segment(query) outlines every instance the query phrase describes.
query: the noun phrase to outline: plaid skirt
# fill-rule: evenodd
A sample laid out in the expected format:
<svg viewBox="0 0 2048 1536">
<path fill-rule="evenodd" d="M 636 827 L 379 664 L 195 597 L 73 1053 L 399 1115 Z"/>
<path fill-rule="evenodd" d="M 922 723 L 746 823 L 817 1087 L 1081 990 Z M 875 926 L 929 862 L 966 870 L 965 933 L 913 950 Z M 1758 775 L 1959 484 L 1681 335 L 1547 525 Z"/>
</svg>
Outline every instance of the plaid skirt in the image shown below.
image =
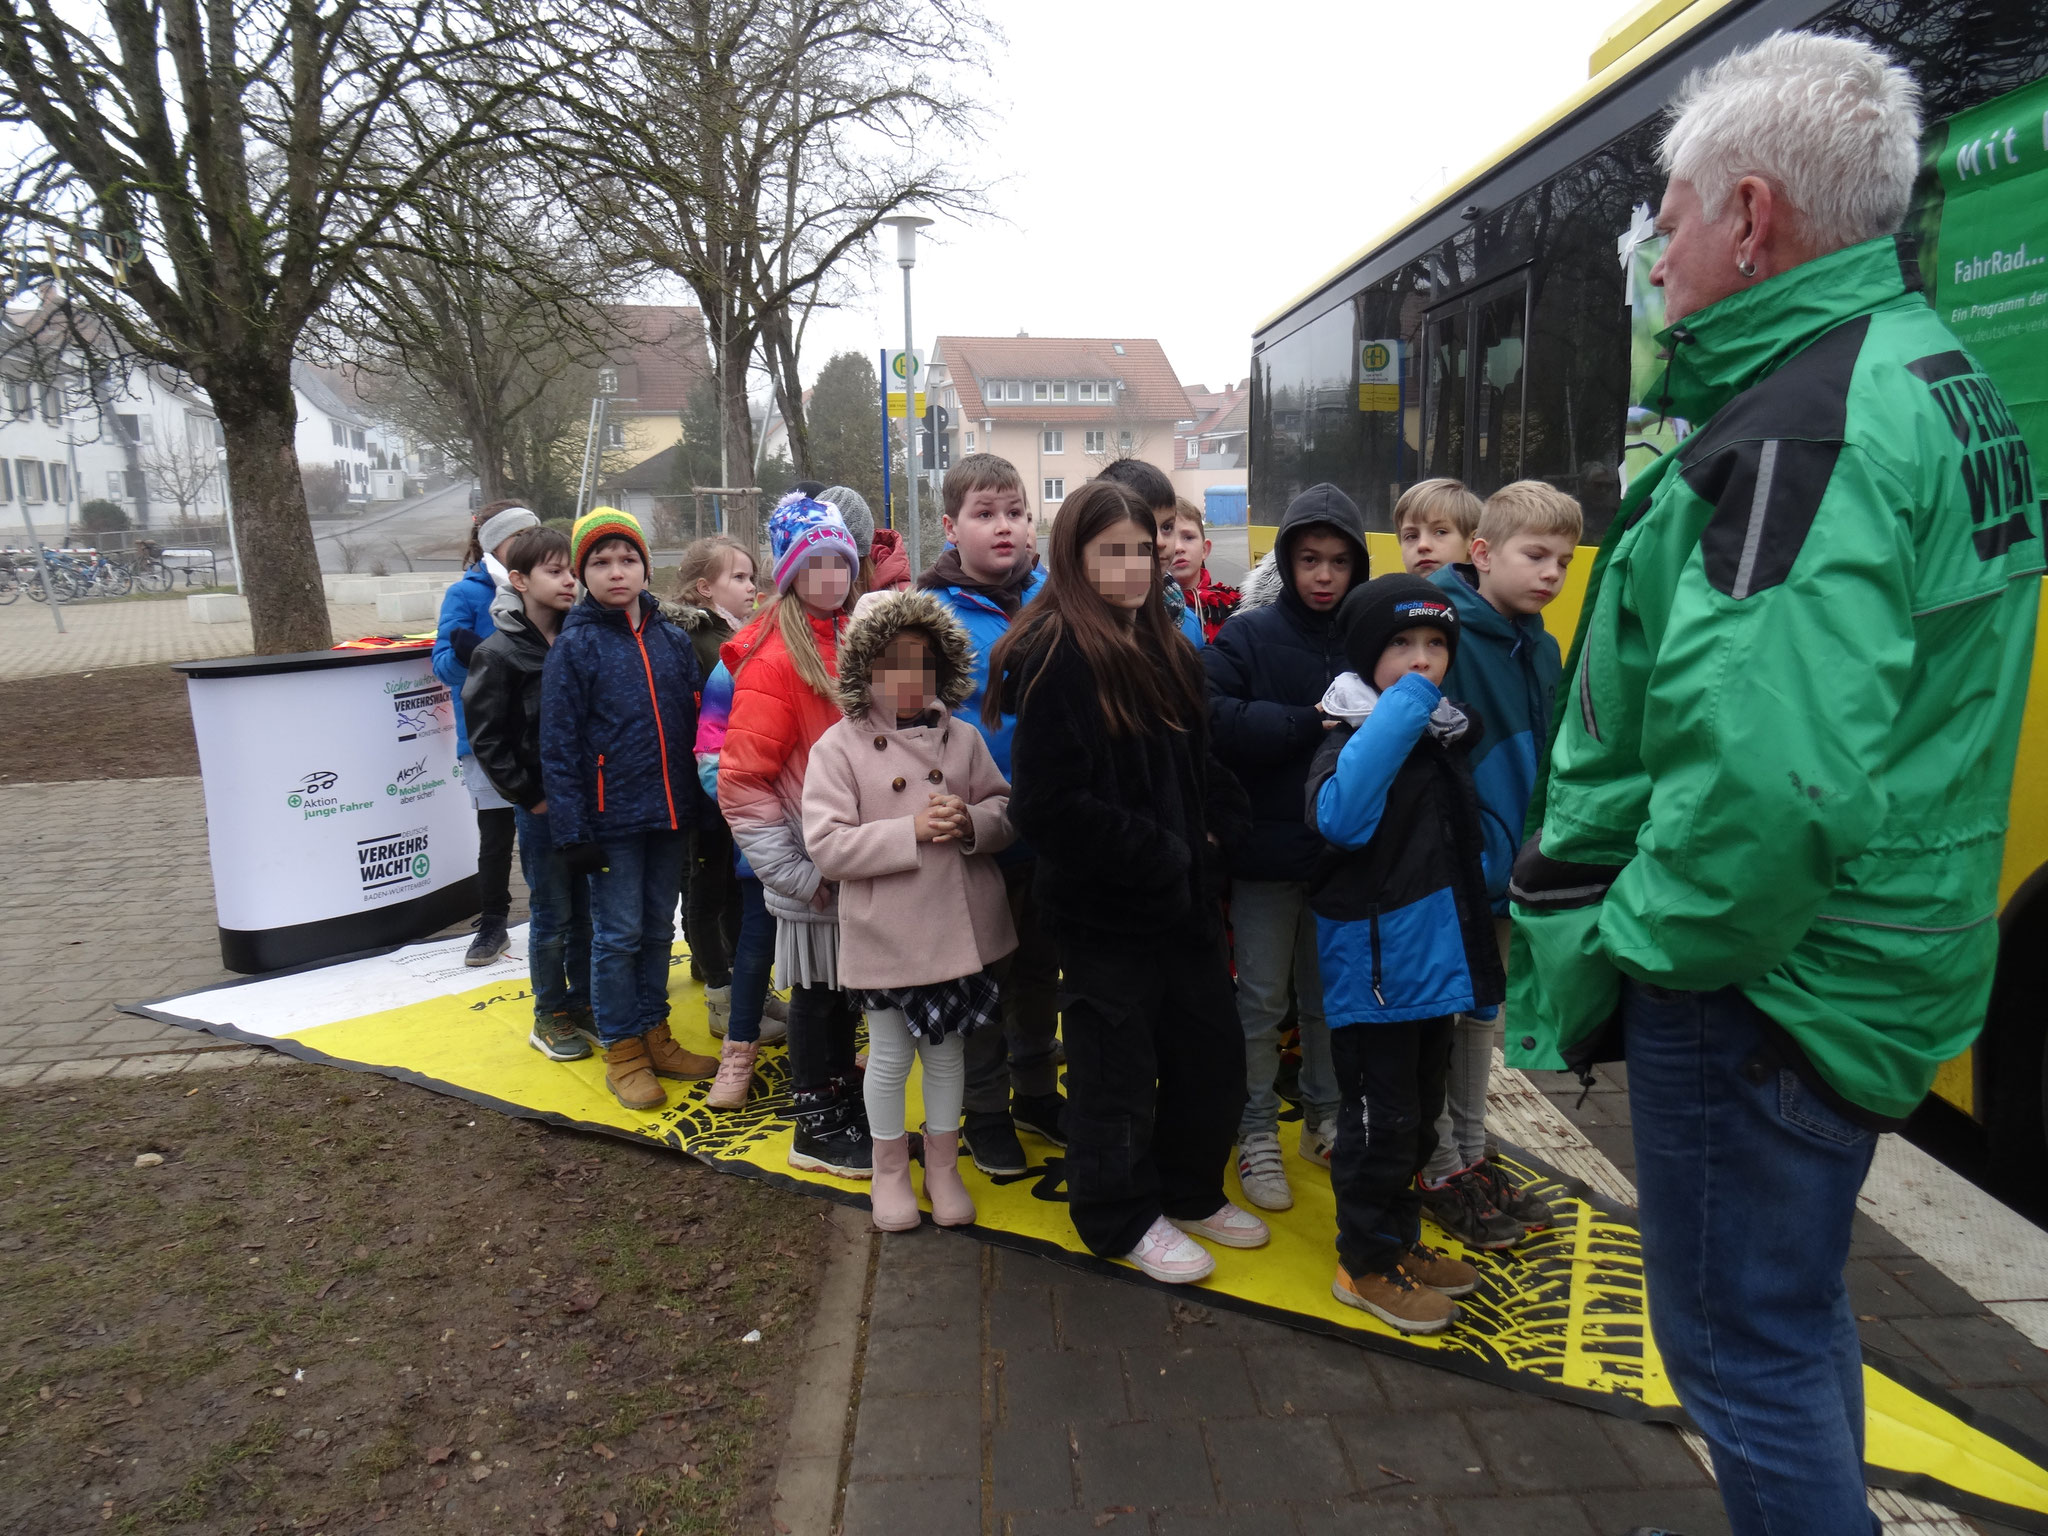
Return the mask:
<svg viewBox="0 0 2048 1536">
<path fill-rule="evenodd" d="M 853 989 L 850 996 L 863 1011 L 889 1009 L 901 1010 L 912 1035 L 934 1045 L 954 1033 L 965 1035 L 1000 1021 L 1000 995 L 998 981 L 987 969 L 971 975 L 940 983 L 885 989 Z"/>
</svg>

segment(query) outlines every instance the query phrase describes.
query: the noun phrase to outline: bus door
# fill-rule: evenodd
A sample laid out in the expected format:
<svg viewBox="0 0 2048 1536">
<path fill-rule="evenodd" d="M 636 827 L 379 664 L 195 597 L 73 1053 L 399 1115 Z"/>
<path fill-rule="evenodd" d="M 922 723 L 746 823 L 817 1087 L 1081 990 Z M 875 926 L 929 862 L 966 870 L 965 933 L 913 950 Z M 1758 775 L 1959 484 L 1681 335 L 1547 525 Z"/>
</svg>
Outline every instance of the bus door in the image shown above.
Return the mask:
<svg viewBox="0 0 2048 1536">
<path fill-rule="evenodd" d="M 1529 293 L 1528 273 L 1524 271 L 1471 290 L 1425 313 L 1423 477 L 1457 477 L 1481 497 L 1522 476 Z"/>
</svg>

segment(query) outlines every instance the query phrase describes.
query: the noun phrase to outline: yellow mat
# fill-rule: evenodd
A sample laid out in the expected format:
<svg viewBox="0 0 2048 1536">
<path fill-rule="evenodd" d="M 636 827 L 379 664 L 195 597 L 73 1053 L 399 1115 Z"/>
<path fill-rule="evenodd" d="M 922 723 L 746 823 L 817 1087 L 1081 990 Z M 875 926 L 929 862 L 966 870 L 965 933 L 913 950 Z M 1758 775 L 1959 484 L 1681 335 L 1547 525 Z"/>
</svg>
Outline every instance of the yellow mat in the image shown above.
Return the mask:
<svg viewBox="0 0 2048 1536">
<path fill-rule="evenodd" d="M 724 1113 L 703 1106 L 706 1083 L 670 1084 L 670 1103 L 654 1113 L 625 1110 L 605 1088 L 600 1060 L 555 1064 L 531 1048 L 523 929 L 513 930 L 513 951 L 486 969 L 463 966 L 465 939 L 432 943 L 138 1005 L 129 1011 L 348 1069 L 379 1073 L 514 1114 L 664 1144 L 722 1171 L 771 1180 L 825 1198 L 865 1205 L 864 1185 L 790 1169 L 787 1062 L 781 1046 L 764 1047 L 748 1108 Z M 1202 1300 L 1525 1390 L 1635 1418 L 1684 1422 L 1647 1327 L 1637 1233 L 1630 1214 L 1508 1147 L 1503 1160 L 1544 1182 L 1560 1221 L 1504 1254 L 1469 1251 L 1437 1233 L 1432 1240 L 1481 1269 L 1483 1283 L 1450 1333 L 1410 1338 L 1332 1299 L 1335 1217 L 1328 1179 L 1295 1166 L 1293 1210 L 1266 1214 L 1273 1242 L 1259 1251 L 1216 1250 L 1216 1272 L 1197 1289 Z M 2048 1534 L 2048 1449 L 1874 1356 L 1866 1362 L 1868 1480 Z M 1145 1286 L 1154 1283 L 1129 1266 L 1088 1255 L 1068 1222 L 1059 1149 L 1026 1135 L 1030 1172 L 991 1180 L 963 1160 L 963 1172 L 980 1213 L 976 1236 Z M 685 1046 L 712 1054 L 701 988 L 689 980 L 686 950 L 678 943 L 671 965 L 672 1030 Z M 909 1124 L 918 1124 L 918 1077 L 912 1074 Z"/>
</svg>

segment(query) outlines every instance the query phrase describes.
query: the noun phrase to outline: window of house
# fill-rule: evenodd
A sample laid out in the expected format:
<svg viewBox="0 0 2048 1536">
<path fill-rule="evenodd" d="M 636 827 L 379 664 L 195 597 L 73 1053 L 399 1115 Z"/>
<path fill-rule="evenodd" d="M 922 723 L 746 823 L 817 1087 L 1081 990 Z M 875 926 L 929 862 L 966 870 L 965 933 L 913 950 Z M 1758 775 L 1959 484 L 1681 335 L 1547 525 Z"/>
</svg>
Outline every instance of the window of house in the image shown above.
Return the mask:
<svg viewBox="0 0 2048 1536">
<path fill-rule="evenodd" d="M 1052 399 L 1057 402 L 1065 402 L 1068 397 L 1068 384 L 1064 381 L 1057 381 L 1052 384 Z"/>
<path fill-rule="evenodd" d="M 1118 435 L 1119 451 L 1127 454 L 1133 450 L 1133 434 L 1128 430 L 1121 430 Z"/>
<path fill-rule="evenodd" d="M 355 451 L 360 452 L 365 450 L 366 444 L 365 432 L 361 429 L 351 429 L 349 433 L 349 446 Z"/>
<path fill-rule="evenodd" d="M 1077 396 L 1080 401 L 1085 402 L 1093 401 L 1095 397 L 1094 392 L 1094 385 L 1092 381 L 1081 381 L 1077 387 Z"/>
<path fill-rule="evenodd" d="M 1113 351 L 1118 356 L 1122 356 L 1126 355 L 1124 345 L 1120 343 L 1112 343 Z"/>
<path fill-rule="evenodd" d="M 32 414 L 33 402 L 33 388 L 27 381 L 11 379 L 6 383 L 6 392 L 8 412 L 14 419 L 26 419 Z"/>
<path fill-rule="evenodd" d="M 42 415 L 46 423 L 55 424 L 62 419 L 63 408 L 60 390 L 54 385 L 43 385 L 40 390 Z"/>
<path fill-rule="evenodd" d="M 71 491 L 69 469 L 66 464 L 52 462 L 48 467 L 53 499 L 61 503 L 68 503 L 71 499 Z"/>
<path fill-rule="evenodd" d="M 1047 454 L 1060 454 L 1064 452 L 1064 431 L 1048 430 L 1042 433 L 1042 451 Z"/>
<path fill-rule="evenodd" d="M 1006 388 L 1006 399 L 1012 401 L 1021 401 L 1023 397 L 1023 386 L 1022 381 L 1007 381 Z"/>
<path fill-rule="evenodd" d="M 347 443 L 347 435 L 346 428 L 340 423 L 331 421 L 330 425 L 333 444 L 339 447 L 345 447 Z"/>
<path fill-rule="evenodd" d="M 625 444 L 625 432 L 623 423 L 608 423 L 606 429 L 606 446 L 614 448 L 623 448 Z"/>
<path fill-rule="evenodd" d="M 972 430 L 963 432 L 963 452 L 971 454 L 976 451 L 976 435 Z"/>
<path fill-rule="evenodd" d="M 107 493 L 109 497 L 118 500 L 125 495 L 125 480 L 123 472 L 117 471 L 109 471 L 106 476 L 107 482 Z"/>
<path fill-rule="evenodd" d="M 16 462 L 16 474 L 20 501 L 28 504 L 43 503 L 47 498 L 47 486 L 44 464 L 40 461 L 19 458 Z"/>
<path fill-rule="evenodd" d="M 597 374 L 597 391 L 602 394 L 617 394 L 619 387 L 619 370 L 614 367 L 601 367 Z"/>
<path fill-rule="evenodd" d="M 1103 454 L 1106 450 L 1106 432 L 1098 430 L 1085 432 L 1085 451 L 1090 454 Z"/>
<path fill-rule="evenodd" d="M 1045 381 L 1038 381 L 1033 384 L 1033 400 L 1039 402 L 1044 402 L 1050 399 L 1050 384 Z"/>
<path fill-rule="evenodd" d="M 1001 402 L 1004 397 L 1004 382 L 999 380 L 988 380 L 984 387 L 985 399 L 990 402 Z"/>
<path fill-rule="evenodd" d="M 11 468 L 5 459 L 0 459 L 0 500 L 13 500 Z"/>
<path fill-rule="evenodd" d="M 1044 479 L 1042 485 L 1042 501 L 1047 504 L 1057 503 L 1064 500 L 1064 478 L 1050 477 Z"/>
</svg>

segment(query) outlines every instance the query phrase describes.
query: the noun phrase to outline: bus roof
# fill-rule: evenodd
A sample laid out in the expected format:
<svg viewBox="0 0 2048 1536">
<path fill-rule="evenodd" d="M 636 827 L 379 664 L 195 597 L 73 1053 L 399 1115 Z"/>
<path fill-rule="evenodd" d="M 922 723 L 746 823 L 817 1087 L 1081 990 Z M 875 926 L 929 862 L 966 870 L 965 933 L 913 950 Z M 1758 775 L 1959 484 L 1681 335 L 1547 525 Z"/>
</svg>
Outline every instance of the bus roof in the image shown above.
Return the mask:
<svg viewBox="0 0 2048 1536">
<path fill-rule="evenodd" d="M 1511 158 L 1605 95 L 1705 21 L 1742 0 L 1645 0 L 1605 32 L 1591 56 L 1592 77 L 1554 109 L 1438 191 L 1266 317 L 1255 327 L 1254 336 L 1260 335 L 1414 227 L 1422 223 Z"/>
</svg>

